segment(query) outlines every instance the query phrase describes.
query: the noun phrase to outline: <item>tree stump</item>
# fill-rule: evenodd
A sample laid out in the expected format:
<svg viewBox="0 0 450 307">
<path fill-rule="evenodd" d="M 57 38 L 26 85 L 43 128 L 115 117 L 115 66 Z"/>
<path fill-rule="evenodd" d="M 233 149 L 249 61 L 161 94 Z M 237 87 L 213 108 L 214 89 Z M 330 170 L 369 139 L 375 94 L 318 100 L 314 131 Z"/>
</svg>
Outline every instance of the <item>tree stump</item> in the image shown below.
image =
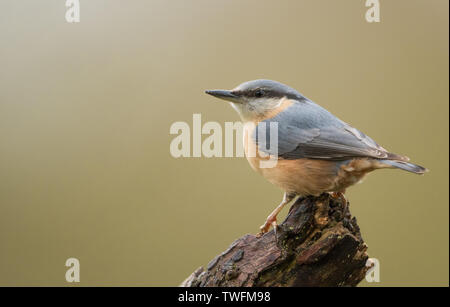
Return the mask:
<svg viewBox="0 0 450 307">
<path fill-rule="evenodd" d="M 366 252 L 367 246 L 361 237 L 360 230 L 355 217 L 351 217 L 348 205 L 325 193 L 317 197 L 299 198 L 291 207 L 288 215 L 282 224 L 278 226 L 276 233 L 272 230 L 259 238 L 252 234 L 248 234 L 234 241 L 227 250 L 214 258 L 207 266 L 206 271 L 201 267 L 189 276 L 180 286 L 187 287 L 231 287 L 235 286 L 254 287 L 279 286 L 356 286 L 364 277 L 369 268 L 366 264 L 368 257 Z"/>
</svg>

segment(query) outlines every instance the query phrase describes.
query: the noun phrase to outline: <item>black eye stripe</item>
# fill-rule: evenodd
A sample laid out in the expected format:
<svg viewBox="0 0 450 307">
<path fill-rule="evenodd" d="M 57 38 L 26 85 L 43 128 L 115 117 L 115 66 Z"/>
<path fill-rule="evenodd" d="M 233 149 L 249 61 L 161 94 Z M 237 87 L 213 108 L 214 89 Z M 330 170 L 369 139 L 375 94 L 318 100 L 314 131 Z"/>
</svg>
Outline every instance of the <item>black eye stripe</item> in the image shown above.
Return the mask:
<svg viewBox="0 0 450 307">
<path fill-rule="evenodd" d="M 258 89 L 238 90 L 233 92 L 235 95 L 240 96 L 251 98 L 258 98 L 262 97 L 271 98 L 281 98 L 285 97 L 289 99 L 304 100 L 305 98 L 299 94 L 295 93 L 291 93 L 283 91 L 279 91 L 270 89 L 260 88 L 256 88 Z"/>
<path fill-rule="evenodd" d="M 265 93 L 264 90 L 260 89 L 257 89 L 254 94 L 256 98 L 257 96 L 258 98 L 264 96 Z"/>
</svg>

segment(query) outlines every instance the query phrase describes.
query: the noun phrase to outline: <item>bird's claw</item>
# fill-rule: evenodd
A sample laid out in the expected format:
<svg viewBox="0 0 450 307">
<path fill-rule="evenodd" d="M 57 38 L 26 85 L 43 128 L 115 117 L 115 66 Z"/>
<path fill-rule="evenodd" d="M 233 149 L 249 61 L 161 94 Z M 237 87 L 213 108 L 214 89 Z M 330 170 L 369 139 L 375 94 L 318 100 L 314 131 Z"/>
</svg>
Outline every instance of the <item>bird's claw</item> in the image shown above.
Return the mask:
<svg viewBox="0 0 450 307">
<path fill-rule="evenodd" d="M 260 227 L 260 232 L 255 236 L 260 237 L 269 231 L 270 227 L 272 226 L 274 229 L 275 237 L 277 234 L 277 227 L 278 227 L 276 219 L 274 220 L 268 220 L 261 226 Z"/>
<path fill-rule="evenodd" d="M 344 208 L 344 209 L 347 208 L 348 204 L 347 198 L 343 192 L 332 192 L 331 195 L 333 198 L 340 201 Z"/>
<path fill-rule="evenodd" d="M 277 222 L 276 220 L 272 222 L 272 226 L 274 230 L 274 233 L 276 241 L 278 241 L 277 227 L 278 228 Z"/>
</svg>

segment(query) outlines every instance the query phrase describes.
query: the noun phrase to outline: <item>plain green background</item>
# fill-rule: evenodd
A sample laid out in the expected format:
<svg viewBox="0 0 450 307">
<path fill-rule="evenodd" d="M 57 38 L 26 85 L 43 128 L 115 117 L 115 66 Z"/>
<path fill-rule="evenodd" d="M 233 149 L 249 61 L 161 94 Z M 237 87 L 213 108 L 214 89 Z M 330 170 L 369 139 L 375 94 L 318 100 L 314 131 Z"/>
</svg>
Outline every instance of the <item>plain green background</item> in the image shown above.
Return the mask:
<svg viewBox="0 0 450 307">
<path fill-rule="evenodd" d="M 193 271 L 224 250 L 235 239 L 246 233 L 256 233 L 260 224 L 281 199 L 282 192 L 251 170 L 245 158 L 173 158 L 169 151 L 169 126 L 176 121 L 191 122 L 193 113 L 201 113 L 204 121 L 235 121 L 239 118 L 233 109 L 204 94 L 204 89 L 233 87 L 244 81 L 260 78 L 269 78 L 289 84 L 345 121 L 363 131 L 389 150 L 407 156 L 431 170 L 424 177 L 393 170 L 378 171 L 347 192 L 352 212 L 358 219 L 370 256 L 380 259 L 381 286 L 448 286 L 449 240 L 448 184 L 449 172 L 448 130 L 449 126 L 448 65 L 448 0 L 381 1 L 381 23 L 365 22 L 365 1 L 305 0 L 301 1 L 207 0 L 136 1 L 98 0 L 81 1 L 81 23 L 66 23 L 64 1 L 4 0 L 0 4 L 0 285 L 65 285 L 66 258 L 75 257 L 81 261 L 81 285 L 177 285 Z"/>
</svg>

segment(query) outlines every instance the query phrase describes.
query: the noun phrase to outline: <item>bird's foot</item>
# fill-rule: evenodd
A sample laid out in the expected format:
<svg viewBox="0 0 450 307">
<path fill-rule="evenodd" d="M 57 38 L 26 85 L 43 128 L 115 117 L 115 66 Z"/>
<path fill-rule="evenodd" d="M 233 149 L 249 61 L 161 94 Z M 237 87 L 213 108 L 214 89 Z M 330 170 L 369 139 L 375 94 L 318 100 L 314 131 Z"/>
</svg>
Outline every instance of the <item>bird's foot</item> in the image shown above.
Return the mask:
<svg viewBox="0 0 450 307">
<path fill-rule="evenodd" d="M 348 202 L 346 197 L 344 193 L 345 192 L 331 192 L 330 195 L 335 199 L 339 199 L 341 203 L 342 204 L 344 209 L 346 209 L 348 205 Z"/>
<path fill-rule="evenodd" d="M 257 235 L 257 237 L 261 237 L 264 234 L 268 232 L 271 226 L 273 226 L 276 240 L 277 238 L 277 216 L 283 207 L 293 199 L 295 198 L 296 194 L 291 192 L 286 192 L 285 191 L 284 196 L 282 201 L 274 211 L 270 214 L 266 220 L 266 222 L 260 227 L 260 231 Z"/>
<path fill-rule="evenodd" d="M 268 232 L 271 226 L 274 228 L 275 235 L 277 235 L 276 231 L 278 226 L 277 223 L 276 217 L 269 217 L 266 221 L 261 227 L 260 225 L 260 232 L 255 236 L 259 237 Z"/>
</svg>

